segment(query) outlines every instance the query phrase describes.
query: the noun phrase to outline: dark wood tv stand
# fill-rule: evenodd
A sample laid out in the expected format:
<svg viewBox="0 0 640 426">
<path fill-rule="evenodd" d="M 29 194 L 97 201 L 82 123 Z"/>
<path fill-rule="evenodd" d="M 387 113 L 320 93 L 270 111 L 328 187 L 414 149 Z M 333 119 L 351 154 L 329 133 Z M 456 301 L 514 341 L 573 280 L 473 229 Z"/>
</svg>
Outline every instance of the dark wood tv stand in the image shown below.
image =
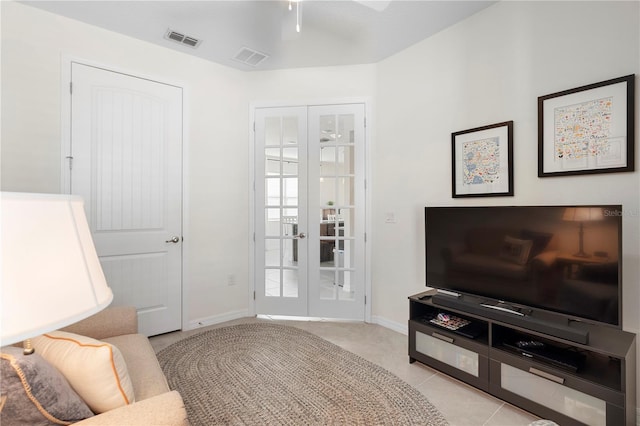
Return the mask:
<svg viewBox="0 0 640 426">
<path fill-rule="evenodd" d="M 612 426 L 636 424 L 636 352 L 635 335 L 612 327 L 581 323 L 581 327 L 587 327 L 589 338 L 585 345 L 478 314 L 434 304 L 429 292 L 410 296 L 409 339 L 409 357 L 411 363 L 418 361 L 537 415 L 564 425 L 603 425 Z M 470 323 L 455 331 L 433 323 L 439 313 Z M 538 351 L 533 358 L 527 348 L 519 348 L 517 342 L 541 342 L 546 351 Z"/>
</svg>

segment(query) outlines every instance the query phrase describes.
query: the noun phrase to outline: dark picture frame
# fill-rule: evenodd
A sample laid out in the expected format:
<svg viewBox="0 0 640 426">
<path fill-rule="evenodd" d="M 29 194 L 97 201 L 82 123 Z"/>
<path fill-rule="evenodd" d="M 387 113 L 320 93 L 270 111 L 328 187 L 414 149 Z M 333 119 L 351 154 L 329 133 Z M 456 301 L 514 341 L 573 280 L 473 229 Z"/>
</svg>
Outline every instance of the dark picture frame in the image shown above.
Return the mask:
<svg viewBox="0 0 640 426">
<path fill-rule="evenodd" d="M 452 133 L 452 198 L 473 197 L 506 196 L 514 196 L 513 179 L 513 121 L 503 122 Z"/>
<path fill-rule="evenodd" d="M 538 97 L 538 177 L 620 172 L 634 171 L 634 142 L 635 128 L 634 124 L 635 76 L 633 74 Z"/>
</svg>

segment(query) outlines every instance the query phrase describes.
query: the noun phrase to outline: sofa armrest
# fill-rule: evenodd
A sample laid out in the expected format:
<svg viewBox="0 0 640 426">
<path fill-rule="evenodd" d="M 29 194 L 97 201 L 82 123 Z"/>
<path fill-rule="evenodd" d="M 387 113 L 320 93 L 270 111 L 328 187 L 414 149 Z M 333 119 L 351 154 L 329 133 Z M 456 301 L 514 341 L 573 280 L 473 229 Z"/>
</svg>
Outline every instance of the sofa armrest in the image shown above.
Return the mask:
<svg viewBox="0 0 640 426">
<path fill-rule="evenodd" d="M 137 313 L 134 307 L 123 306 L 121 307 L 109 307 L 92 316 L 62 329 L 62 330 L 100 340 L 110 337 L 129 334 L 134 334 L 138 332 L 138 326 Z"/>
<path fill-rule="evenodd" d="M 125 406 L 105 412 L 74 424 L 76 425 L 87 426 L 108 426 L 143 425 L 166 426 L 188 426 L 189 424 L 183 401 L 180 395 L 177 391 L 171 391 L 160 395 Z"/>
<path fill-rule="evenodd" d="M 530 263 L 533 268 L 538 269 L 547 269 L 551 267 L 555 263 L 557 256 L 557 251 L 553 250 L 548 250 L 550 251 L 545 251 L 539 254 L 532 259 Z"/>
</svg>

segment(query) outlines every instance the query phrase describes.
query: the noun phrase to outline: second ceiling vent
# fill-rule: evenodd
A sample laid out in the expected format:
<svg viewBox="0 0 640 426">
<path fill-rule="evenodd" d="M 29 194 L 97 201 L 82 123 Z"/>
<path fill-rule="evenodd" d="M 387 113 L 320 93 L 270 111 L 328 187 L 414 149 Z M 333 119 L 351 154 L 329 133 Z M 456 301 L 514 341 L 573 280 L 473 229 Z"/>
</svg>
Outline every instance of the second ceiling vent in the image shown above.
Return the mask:
<svg viewBox="0 0 640 426">
<path fill-rule="evenodd" d="M 165 34 L 165 38 L 191 47 L 196 48 L 201 44 L 201 40 L 170 29 L 169 28 Z"/>
<path fill-rule="evenodd" d="M 245 47 L 239 50 L 233 58 L 236 61 L 244 63 L 253 67 L 255 67 L 268 58 L 269 56 L 265 54 L 249 48 Z"/>
</svg>

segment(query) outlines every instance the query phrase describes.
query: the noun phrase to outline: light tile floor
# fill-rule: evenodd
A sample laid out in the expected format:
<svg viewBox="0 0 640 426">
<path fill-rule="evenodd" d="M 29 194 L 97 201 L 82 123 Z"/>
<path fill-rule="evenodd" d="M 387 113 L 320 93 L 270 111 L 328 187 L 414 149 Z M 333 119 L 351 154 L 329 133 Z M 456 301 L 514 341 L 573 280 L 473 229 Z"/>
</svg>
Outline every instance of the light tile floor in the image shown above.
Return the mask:
<svg viewBox="0 0 640 426">
<path fill-rule="evenodd" d="M 418 362 L 409 364 L 407 344 L 407 336 L 378 325 L 356 322 L 324 321 L 294 321 L 265 318 L 244 318 L 186 332 L 175 332 L 153 337 L 149 339 L 156 352 L 183 338 L 209 329 L 244 323 L 272 321 L 300 328 L 317 335 L 390 371 L 423 393 L 440 411 L 452 426 L 525 426 L 538 419 L 537 417 L 465 384 L 440 373 Z"/>
</svg>

